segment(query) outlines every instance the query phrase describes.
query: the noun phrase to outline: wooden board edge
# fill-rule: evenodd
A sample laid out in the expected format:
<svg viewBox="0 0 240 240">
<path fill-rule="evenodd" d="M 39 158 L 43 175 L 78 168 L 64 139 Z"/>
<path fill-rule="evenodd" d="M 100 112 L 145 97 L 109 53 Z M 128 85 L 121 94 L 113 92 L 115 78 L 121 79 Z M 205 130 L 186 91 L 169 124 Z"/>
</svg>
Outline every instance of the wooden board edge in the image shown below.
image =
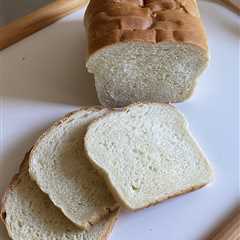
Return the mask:
<svg viewBox="0 0 240 240">
<path fill-rule="evenodd" d="M 238 207 L 234 208 L 227 218 L 223 219 L 223 221 L 214 229 L 215 230 L 203 239 L 205 240 L 239 240 L 240 238 L 240 206 L 236 206 Z"/>
<path fill-rule="evenodd" d="M 32 13 L 14 21 L 10 23 L 3 27 L 0 27 L 0 50 L 4 49 L 30 35 L 55 22 L 61 18 L 67 15 L 84 6 L 88 3 L 88 0 L 56 0 L 56 1 L 45 6 L 37 10 Z"/>
</svg>

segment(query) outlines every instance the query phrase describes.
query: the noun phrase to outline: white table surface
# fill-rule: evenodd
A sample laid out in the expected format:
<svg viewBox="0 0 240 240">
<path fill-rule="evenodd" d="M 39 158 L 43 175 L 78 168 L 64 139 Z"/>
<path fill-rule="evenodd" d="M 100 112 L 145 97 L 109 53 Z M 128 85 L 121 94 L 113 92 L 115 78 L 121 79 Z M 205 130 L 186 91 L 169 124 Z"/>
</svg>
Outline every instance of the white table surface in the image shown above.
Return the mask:
<svg viewBox="0 0 240 240">
<path fill-rule="evenodd" d="M 176 105 L 186 116 L 190 124 L 191 129 L 212 163 L 216 173 L 216 178 L 213 184 L 203 189 L 165 202 L 156 206 L 134 213 L 124 213 L 116 224 L 110 240 L 156 240 L 203 240 L 239 202 L 240 198 L 239 189 L 239 153 L 238 149 L 239 127 L 239 58 L 240 21 L 238 17 L 228 10 L 214 3 L 200 2 L 201 14 L 208 33 L 211 56 L 210 65 L 201 78 L 194 96 L 189 101 Z M 28 151 L 41 132 L 54 121 L 66 113 L 76 109 L 81 105 L 92 105 L 98 103 L 95 92 L 93 77 L 87 73 L 84 65 L 86 53 L 86 42 L 82 18 L 83 11 L 82 9 L 18 43 L 0 52 L 0 196 L 2 194 L 19 165 L 26 151 Z M 2 224 L 0 224 L 0 240 L 8 240 L 6 232 Z"/>
</svg>

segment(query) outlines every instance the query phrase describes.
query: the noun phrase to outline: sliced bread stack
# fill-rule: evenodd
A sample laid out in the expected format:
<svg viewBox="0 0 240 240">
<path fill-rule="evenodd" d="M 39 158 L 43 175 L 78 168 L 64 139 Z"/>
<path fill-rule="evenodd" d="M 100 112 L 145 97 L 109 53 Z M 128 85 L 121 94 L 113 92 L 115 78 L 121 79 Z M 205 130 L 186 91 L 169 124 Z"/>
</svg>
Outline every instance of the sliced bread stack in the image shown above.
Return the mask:
<svg viewBox="0 0 240 240">
<path fill-rule="evenodd" d="M 10 237 L 14 240 L 34 239 L 39 240 L 49 240 L 53 239 L 62 240 L 72 239 L 79 240 L 106 240 L 118 215 L 118 207 L 125 207 L 131 210 L 143 208 L 177 195 L 197 189 L 209 183 L 212 177 L 212 171 L 200 148 L 191 135 L 184 117 L 172 106 L 164 104 L 135 104 L 125 108 L 109 110 L 96 107 L 82 108 L 78 111 L 68 115 L 56 123 L 46 132 L 39 139 L 25 159 L 18 174 L 14 178 L 2 200 L 1 211 L 1 217 L 5 224 Z"/>
<path fill-rule="evenodd" d="M 19 174 L 14 177 L 2 200 L 1 209 L 1 218 L 5 224 L 10 237 L 14 240 L 28 240 L 32 239 L 37 240 L 67 240 L 71 239 L 80 240 L 106 240 L 118 215 L 118 206 L 110 193 L 107 189 L 103 180 L 89 162 L 84 153 L 83 146 L 84 137 L 88 124 L 97 118 L 106 114 L 108 110 L 95 107 L 83 108 L 76 112 L 70 113 L 61 120 L 57 122 L 41 136 L 30 152 L 26 157 L 20 168 Z"/>
<path fill-rule="evenodd" d="M 48 196 L 41 191 L 36 183 L 30 178 L 28 170 L 29 160 L 29 155 L 27 154 L 21 166 L 18 174 L 13 179 L 2 200 L 1 217 L 6 226 L 10 238 L 14 240 L 84 240 L 82 239 L 91 240 L 106 240 L 110 233 L 117 216 L 116 212 L 111 214 L 101 222 L 93 226 L 90 231 L 85 231 L 79 228 L 66 218 L 56 206 L 49 200 Z"/>
</svg>

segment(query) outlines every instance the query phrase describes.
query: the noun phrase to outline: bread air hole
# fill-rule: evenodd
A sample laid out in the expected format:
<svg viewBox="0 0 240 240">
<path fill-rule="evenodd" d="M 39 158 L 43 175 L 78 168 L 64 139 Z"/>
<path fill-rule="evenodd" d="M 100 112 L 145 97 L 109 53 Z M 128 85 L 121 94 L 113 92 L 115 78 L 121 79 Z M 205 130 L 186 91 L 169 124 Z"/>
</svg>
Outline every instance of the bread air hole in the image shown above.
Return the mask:
<svg viewBox="0 0 240 240">
<path fill-rule="evenodd" d="M 156 167 L 150 165 L 149 168 L 149 170 L 154 171 L 152 172 L 157 172 L 158 171 Z"/>
<path fill-rule="evenodd" d="M 3 220 L 5 220 L 7 215 L 6 212 L 3 212 L 2 215 Z"/>
<path fill-rule="evenodd" d="M 22 228 L 23 226 L 22 222 L 20 221 L 18 221 L 18 224 L 19 228 Z"/>
<path fill-rule="evenodd" d="M 131 187 L 133 191 L 139 191 L 140 189 L 140 187 L 136 187 L 138 186 L 132 184 Z"/>
</svg>

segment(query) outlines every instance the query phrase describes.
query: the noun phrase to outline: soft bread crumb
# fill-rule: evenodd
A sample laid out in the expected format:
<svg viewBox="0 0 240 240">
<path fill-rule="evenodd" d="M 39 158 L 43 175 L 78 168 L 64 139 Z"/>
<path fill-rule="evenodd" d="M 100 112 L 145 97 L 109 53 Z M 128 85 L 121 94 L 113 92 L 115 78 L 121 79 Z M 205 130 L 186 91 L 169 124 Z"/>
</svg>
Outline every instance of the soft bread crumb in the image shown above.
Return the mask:
<svg viewBox="0 0 240 240">
<path fill-rule="evenodd" d="M 109 185 L 111 190 L 117 199 L 121 202 L 128 208 L 132 210 L 140 209 L 177 195 L 197 189 L 209 183 L 212 178 L 212 171 L 206 158 L 200 148 L 191 135 L 188 129 L 187 123 L 182 114 L 177 111 L 175 107 L 165 104 L 135 104 L 120 111 L 112 112 L 96 121 L 89 127 L 85 137 L 85 147 L 90 160 L 98 169 L 100 173 L 104 176 Z"/>
<path fill-rule="evenodd" d="M 1 212 L 2 217 L 8 231 L 10 237 L 14 240 L 28 240 L 32 239 L 37 240 L 51 240 L 55 239 L 68 240 L 78 239 L 95 240 L 106 240 L 116 220 L 118 213 L 116 212 L 98 224 L 93 226 L 90 231 L 82 231 L 66 218 L 58 208 L 56 208 L 43 191 L 42 193 L 35 182 L 31 180 L 28 171 L 28 154 L 20 170 L 19 174 L 15 176 L 4 196 Z"/>
<path fill-rule="evenodd" d="M 190 44 L 167 43 L 155 44 L 136 42 L 134 43 L 120 43 L 101 49 L 90 57 L 87 63 L 87 67 L 89 72 L 94 74 L 98 98 L 103 106 L 120 107 L 139 101 L 144 102 L 180 102 L 191 96 L 195 87 L 197 78 L 206 66 L 208 61 L 208 57 L 203 49 Z"/>
<path fill-rule="evenodd" d="M 86 156 L 83 147 L 83 140 L 88 124 L 109 111 L 105 109 L 93 108 L 83 108 L 78 111 L 71 114 L 59 121 L 45 133 L 40 138 L 31 152 L 30 157 L 29 171 L 31 176 L 37 183 L 42 191 L 48 194 L 53 203 L 60 208 L 67 218 L 80 227 L 85 229 L 89 227 L 111 213 L 111 211 L 116 210 L 118 206 L 102 179 L 91 165 Z"/>
</svg>

